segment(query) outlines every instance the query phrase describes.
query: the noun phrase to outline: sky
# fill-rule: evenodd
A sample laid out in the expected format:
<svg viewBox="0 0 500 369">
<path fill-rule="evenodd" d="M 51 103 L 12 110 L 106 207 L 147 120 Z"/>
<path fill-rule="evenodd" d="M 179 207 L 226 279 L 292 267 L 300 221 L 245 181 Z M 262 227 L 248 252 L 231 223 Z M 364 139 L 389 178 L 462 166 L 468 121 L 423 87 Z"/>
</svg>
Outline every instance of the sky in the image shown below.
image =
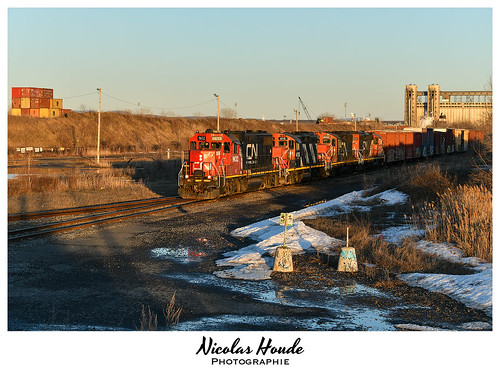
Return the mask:
<svg viewBox="0 0 500 369">
<path fill-rule="evenodd" d="M 16 8 L 14 3 L 8 10 L 7 42 L 8 106 L 11 107 L 11 87 L 42 87 L 54 89 L 54 98 L 62 98 L 64 107 L 75 110 L 99 108 L 97 88 L 102 88 L 102 110 L 148 111 L 153 113 L 184 116 L 217 114 L 216 93 L 220 96 L 220 109 L 235 109 L 239 118 L 295 119 L 294 109 L 300 110 L 303 120 L 307 117 L 299 103 L 299 95 L 313 119 L 327 112 L 341 118 L 352 114 L 385 120 L 402 120 L 405 84 L 417 84 L 420 90 L 426 90 L 428 84 L 439 83 L 442 90 L 484 90 L 489 84 L 492 74 L 492 8 L 195 8 Z"/>
</svg>

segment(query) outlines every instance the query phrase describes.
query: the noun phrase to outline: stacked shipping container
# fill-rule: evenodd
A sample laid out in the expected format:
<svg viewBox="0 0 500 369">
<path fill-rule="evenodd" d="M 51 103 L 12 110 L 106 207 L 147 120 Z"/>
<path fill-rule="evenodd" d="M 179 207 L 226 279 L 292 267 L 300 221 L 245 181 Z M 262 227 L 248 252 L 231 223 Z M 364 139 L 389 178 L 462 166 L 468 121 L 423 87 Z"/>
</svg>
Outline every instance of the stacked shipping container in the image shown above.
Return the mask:
<svg viewBox="0 0 500 369">
<path fill-rule="evenodd" d="M 53 99 L 53 89 L 25 87 L 12 87 L 12 115 L 17 116 L 21 116 L 42 117 L 46 118 L 63 116 L 71 111 L 70 109 L 63 109 L 63 99 Z"/>
</svg>

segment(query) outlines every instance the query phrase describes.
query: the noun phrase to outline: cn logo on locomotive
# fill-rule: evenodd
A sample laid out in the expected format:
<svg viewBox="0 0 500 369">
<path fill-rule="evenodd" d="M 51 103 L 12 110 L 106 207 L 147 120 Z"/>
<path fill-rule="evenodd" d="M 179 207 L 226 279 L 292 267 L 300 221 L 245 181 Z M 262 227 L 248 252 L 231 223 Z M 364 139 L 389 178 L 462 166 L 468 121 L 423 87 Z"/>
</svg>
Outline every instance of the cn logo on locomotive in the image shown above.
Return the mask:
<svg viewBox="0 0 500 369">
<path fill-rule="evenodd" d="M 258 144 L 254 143 L 256 144 L 247 144 L 246 149 L 246 163 L 249 164 L 253 164 L 257 163 L 258 151 Z"/>
</svg>

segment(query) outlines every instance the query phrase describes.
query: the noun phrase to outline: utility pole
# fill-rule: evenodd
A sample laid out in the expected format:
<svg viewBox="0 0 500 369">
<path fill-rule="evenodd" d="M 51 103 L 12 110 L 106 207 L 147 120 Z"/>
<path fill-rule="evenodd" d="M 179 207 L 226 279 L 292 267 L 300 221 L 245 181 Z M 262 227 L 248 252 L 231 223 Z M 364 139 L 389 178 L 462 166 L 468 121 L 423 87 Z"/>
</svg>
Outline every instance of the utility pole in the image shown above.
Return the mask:
<svg viewBox="0 0 500 369">
<path fill-rule="evenodd" d="M 346 114 L 347 108 L 347 104 L 346 101 L 344 105 L 345 111 L 345 120 L 347 120 L 347 112 Z"/>
<path fill-rule="evenodd" d="M 99 92 L 99 96 L 98 115 L 98 124 L 97 143 L 97 155 L 96 153 L 97 159 L 96 157 L 98 165 L 100 161 L 100 122 L 101 104 L 101 88 L 97 88 L 97 89 Z"/>
<path fill-rule="evenodd" d="M 296 109 L 294 109 L 294 111 L 296 115 L 296 132 L 298 132 L 298 110 Z"/>
<path fill-rule="evenodd" d="M 219 131 L 219 118 L 220 120 L 219 115 L 219 95 L 218 95 L 214 93 L 214 95 L 217 99 L 217 131 Z"/>
</svg>

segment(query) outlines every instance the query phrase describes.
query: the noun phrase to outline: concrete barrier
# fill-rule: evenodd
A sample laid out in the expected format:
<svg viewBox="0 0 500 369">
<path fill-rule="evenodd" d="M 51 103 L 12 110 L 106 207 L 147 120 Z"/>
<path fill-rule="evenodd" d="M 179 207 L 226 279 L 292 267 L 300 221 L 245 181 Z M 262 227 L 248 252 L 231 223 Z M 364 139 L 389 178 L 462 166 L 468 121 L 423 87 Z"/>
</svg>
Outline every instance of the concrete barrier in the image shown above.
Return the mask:
<svg viewBox="0 0 500 369">
<path fill-rule="evenodd" d="M 357 260 L 354 247 L 349 247 L 349 227 L 347 227 L 346 247 L 341 248 L 341 253 L 339 259 L 338 267 L 337 271 L 348 272 L 358 272 Z"/>
<path fill-rule="evenodd" d="M 293 268 L 292 251 L 290 248 L 284 247 L 277 247 L 275 254 L 275 258 L 274 262 L 273 271 L 280 272 L 293 272 Z"/>
<path fill-rule="evenodd" d="M 356 250 L 352 247 L 344 247 L 342 248 L 341 249 L 341 253 L 339 259 L 338 267 L 338 271 L 347 272 L 357 272 L 358 270 L 357 261 L 355 251 Z"/>
</svg>

